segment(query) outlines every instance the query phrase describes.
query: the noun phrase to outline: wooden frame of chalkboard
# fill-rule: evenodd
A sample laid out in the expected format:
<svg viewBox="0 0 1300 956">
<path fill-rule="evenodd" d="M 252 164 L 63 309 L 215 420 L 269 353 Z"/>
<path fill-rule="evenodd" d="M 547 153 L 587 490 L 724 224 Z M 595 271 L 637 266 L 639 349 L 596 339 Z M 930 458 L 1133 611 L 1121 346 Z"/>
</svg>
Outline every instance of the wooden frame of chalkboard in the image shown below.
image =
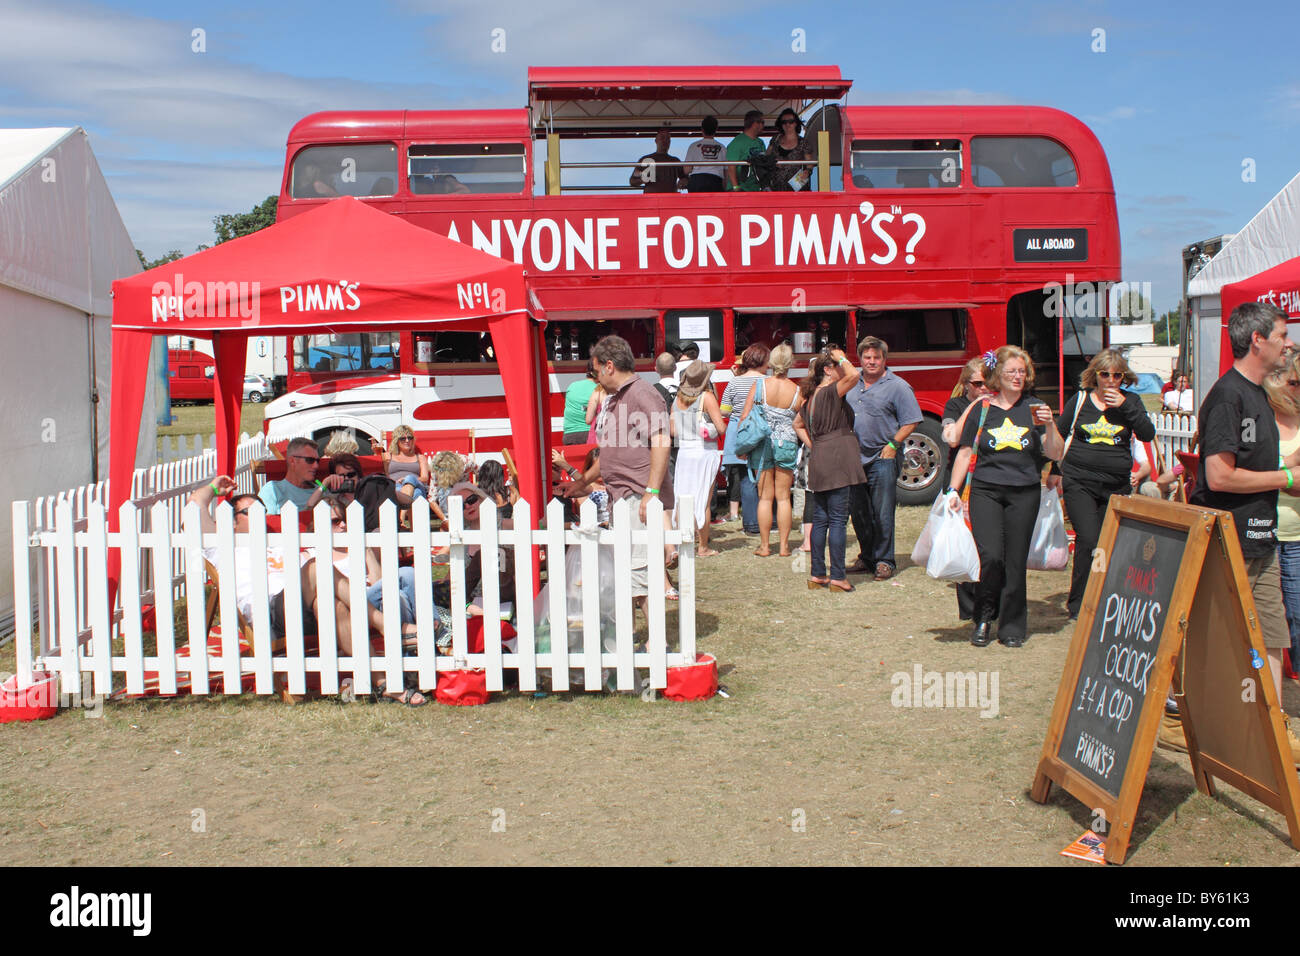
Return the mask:
<svg viewBox="0 0 1300 956">
<path fill-rule="evenodd" d="M 1031 793 L 1032 800 L 1045 803 L 1053 782 L 1089 806 L 1104 823 L 1107 862 L 1123 863 L 1176 663 L 1181 677 L 1181 712 L 1194 775 L 1201 791 L 1213 796 L 1213 774 L 1287 815 L 1293 845 L 1300 849 L 1300 792 L 1271 679 L 1255 680 L 1264 652 L 1253 602 L 1231 513 L 1150 499 L 1116 496 L 1111 499 Z M 1213 737 L 1214 754 L 1206 753 L 1195 728 Z M 1250 701 L 1244 701 L 1243 680 L 1255 688 Z"/>
</svg>

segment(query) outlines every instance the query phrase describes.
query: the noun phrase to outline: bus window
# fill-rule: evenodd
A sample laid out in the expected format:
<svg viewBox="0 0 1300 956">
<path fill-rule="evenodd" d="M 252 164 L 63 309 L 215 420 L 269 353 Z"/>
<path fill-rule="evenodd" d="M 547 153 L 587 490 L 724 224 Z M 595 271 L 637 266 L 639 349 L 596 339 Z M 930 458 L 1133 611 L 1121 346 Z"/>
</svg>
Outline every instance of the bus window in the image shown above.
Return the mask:
<svg viewBox="0 0 1300 956">
<path fill-rule="evenodd" d="M 960 140 L 854 140 L 851 149 L 851 171 L 853 184 L 859 188 L 893 189 L 922 188 L 949 188 L 960 186 L 962 164 Z"/>
<path fill-rule="evenodd" d="M 391 332 L 380 333 L 320 334 L 294 337 L 294 371 L 309 372 L 360 372 L 374 370 L 396 371 L 397 367 L 398 345 L 400 333 Z"/>
<path fill-rule="evenodd" d="M 343 195 L 358 197 L 394 196 L 396 192 L 397 171 L 397 151 L 394 145 L 385 143 L 309 147 L 299 152 L 293 160 L 291 195 L 294 199 L 311 198 L 330 198 Z"/>
<path fill-rule="evenodd" d="M 485 332 L 457 331 L 421 332 L 414 333 L 415 365 L 417 370 L 426 371 L 430 368 L 443 365 L 463 364 L 496 365 L 490 334 Z"/>
<path fill-rule="evenodd" d="M 608 335 L 618 335 L 627 341 L 636 359 L 653 359 L 655 355 L 655 324 L 653 319 L 646 318 L 603 320 L 574 322 L 556 321 L 548 324 L 545 334 L 547 357 L 554 363 L 586 363 L 589 357 L 591 346 L 600 339 Z"/>
<path fill-rule="evenodd" d="M 412 194 L 522 193 L 525 183 L 525 146 L 518 143 L 493 143 L 489 144 L 433 144 L 411 145 L 408 150 L 408 172 Z"/>
<path fill-rule="evenodd" d="M 791 312 L 787 313 L 745 313 L 736 317 L 736 350 L 739 355 L 750 345 L 760 343 L 772 348 L 784 342 L 791 345 L 796 356 L 806 356 L 816 353 L 828 344 L 848 347 L 846 340 L 848 329 L 847 314 L 843 312 L 814 313 L 810 312 Z"/>
<path fill-rule="evenodd" d="M 723 314 L 721 310 L 700 309 L 696 310 L 671 310 L 664 313 L 665 349 L 680 348 L 682 343 L 693 342 L 699 346 L 699 360 L 706 362 L 718 362 L 724 360 Z"/>
<path fill-rule="evenodd" d="M 857 333 L 859 341 L 868 336 L 874 336 L 883 340 L 893 352 L 962 351 L 965 347 L 965 332 L 969 315 L 965 309 L 896 309 L 875 311 L 861 310 L 857 311 Z"/>
<path fill-rule="evenodd" d="M 1041 137 L 996 137 L 978 136 L 971 139 L 972 173 L 974 185 L 982 187 L 1070 187 L 1078 185 L 1077 170 L 1072 156 L 1057 142 Z"/>
</svg>

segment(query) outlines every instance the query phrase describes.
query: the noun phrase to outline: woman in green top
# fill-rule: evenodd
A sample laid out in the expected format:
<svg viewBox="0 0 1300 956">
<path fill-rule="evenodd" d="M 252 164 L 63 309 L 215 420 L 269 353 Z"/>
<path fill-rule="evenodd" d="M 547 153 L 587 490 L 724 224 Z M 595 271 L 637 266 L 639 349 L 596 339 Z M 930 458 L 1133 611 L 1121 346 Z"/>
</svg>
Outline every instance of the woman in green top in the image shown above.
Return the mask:
<svg viewBox="0 0 1300 956">
<path fill-rule="evenodd" d="M 565 445 L 580 444 L 586 443 L 589 431 L 586 413 L 588 402 L 596 387 L 596 376 L 594 364 L 589 358 L 585 377 L 572 383 L 565 392 L 565 408 L 563 424 L 563 441 Z"/>
</svg>

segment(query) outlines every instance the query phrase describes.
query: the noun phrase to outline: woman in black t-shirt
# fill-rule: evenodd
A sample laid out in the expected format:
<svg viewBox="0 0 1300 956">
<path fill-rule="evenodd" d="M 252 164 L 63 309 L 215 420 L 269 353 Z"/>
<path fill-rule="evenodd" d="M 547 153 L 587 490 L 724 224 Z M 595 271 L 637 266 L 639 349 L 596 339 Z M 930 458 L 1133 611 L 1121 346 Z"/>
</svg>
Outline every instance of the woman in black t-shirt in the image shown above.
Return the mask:
<svg viewBox="0 0 1300 956">
<path fill-rule="evenodd" d="M 1040 498 L 1040 457 L 1059 459 L 1063 445 L 1057 430 L 1044 428 L 1051 420 L 1050 408 L 1029 396 L 1035 378 L 1029 354 L 1015 346 L 1005 346 L 997 351 L 996 364 L 985 379 L 993 393 L 991 399 L 970 410 L 961 439 L 948 493 L 949 508 L 961 509 L 960 493 L 973 455 L 976 462 L 971 476 L 970 517 L 981 565 L 980 580 L 977 587 L 971 643 L 985 647 L 992 639 L 991 621 L 998 620 L 998 640 L 1008 647 L 1021 647 L 1027 638 L 1026 563 Z"/>
<path fill-rule="evenodd" d="M 967 362 L 963 369 L 953 395 L 943 409 L 942 426 L 942 437 L 950 448 L 943 479 L 946 487 L 950 481 L 953 465 L 969 409 L 977 406 L 978 402 L 990 394 L 986 387 L 985 376 L 995 363 L 991 353 L 986 356 L 978 356 Z M 958 582 L 957 587 L 957 600 L 960 620 L 971 620 L 974 612 L 975 582 Z"/>
<path fill-rule="evenodd" d="M 1131 441 L 1134 436 L 1143 443 L 1155 439 L 1155 428 L 1138 395 L 1120 389 L 1137 381 L 1121 353 L 1111 348 L 1098 353 L 1080 377 L 1081 390 L 1066 403 L 1055 424 L 1067 444 L 1061 463 L 1065 506 L 1076 535 L 1073 568 L 1067 608 L 1070 619 L 1077 618 L 1110 496 L 1130 494 L 1132 463 Z"/>
</svg>

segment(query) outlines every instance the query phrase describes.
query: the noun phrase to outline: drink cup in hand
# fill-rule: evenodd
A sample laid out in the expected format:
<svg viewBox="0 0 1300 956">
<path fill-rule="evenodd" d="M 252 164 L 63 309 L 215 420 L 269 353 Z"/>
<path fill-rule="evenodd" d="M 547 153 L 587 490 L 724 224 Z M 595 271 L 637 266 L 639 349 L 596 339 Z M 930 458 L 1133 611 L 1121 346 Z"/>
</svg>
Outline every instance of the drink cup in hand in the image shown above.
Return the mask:
<svg viewBox="0 0 1300 956">
<path fill-rule="evenodd" d="M 1113 388 L 1106 388 L 1103 393 L 1104 400 L 1108 407 L 1117 407 L 1123 403 L 1123 397 L 1119 389 Z"/>
<path fill-rule="evenodd" d="M 1040 403 L 1033 406 L 1033 420 L 1036 425 L 1045 425 L 1051 421 L 1051 408 L 1045 404 Z"/>
</svg>

